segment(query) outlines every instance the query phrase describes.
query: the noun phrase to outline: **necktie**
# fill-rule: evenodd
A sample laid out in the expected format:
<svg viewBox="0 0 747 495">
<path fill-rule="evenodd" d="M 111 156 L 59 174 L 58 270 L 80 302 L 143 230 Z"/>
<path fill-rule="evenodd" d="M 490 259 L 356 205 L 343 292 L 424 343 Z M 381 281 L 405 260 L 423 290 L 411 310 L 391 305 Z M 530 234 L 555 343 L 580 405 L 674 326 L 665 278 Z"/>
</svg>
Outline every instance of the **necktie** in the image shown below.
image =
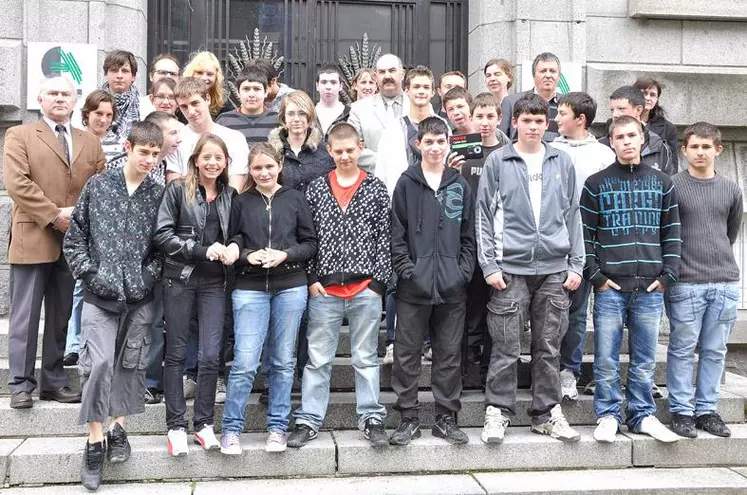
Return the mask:
<svg viewBox="0 0 747 495">
<path fill-rule="evenodd" d="M 58 134 L 58 139 L 61 145 L 65 155 L 67 164 L 69 166 L 71 165 L 70 161 L 70 153 L 66 136 L 66 130 L 65 126 L 61 124 L 57 124 L 55 128 Z"/>
</svg>

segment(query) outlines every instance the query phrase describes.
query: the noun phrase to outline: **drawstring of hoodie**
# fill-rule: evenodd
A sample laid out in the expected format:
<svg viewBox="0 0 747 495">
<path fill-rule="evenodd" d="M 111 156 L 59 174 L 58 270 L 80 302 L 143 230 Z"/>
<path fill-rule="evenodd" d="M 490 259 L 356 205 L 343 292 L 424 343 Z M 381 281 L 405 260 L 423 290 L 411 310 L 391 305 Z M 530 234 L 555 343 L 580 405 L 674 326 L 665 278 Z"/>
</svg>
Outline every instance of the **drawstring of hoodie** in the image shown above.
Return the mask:
<svg viewBox="0 0 747 495">
<path fill-rule="evenodd" d="M 425 186 L 421 181 L 420 183 L 421 192 L 418 199 L 418 214 L 417 219 L 416 234 L 422 233 L 423 213 L 423 198 L 425 194 Z"/>
</svg>

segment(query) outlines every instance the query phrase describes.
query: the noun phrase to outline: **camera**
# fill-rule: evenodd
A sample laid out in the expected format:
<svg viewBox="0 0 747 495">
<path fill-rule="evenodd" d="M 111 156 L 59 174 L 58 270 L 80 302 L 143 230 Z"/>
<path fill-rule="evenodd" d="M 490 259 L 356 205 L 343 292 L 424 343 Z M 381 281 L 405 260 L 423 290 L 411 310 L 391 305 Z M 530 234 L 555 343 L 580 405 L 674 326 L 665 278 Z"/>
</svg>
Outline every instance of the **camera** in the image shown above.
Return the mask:
<svg viewBox="0 0 747 495">
<path fill-rule="evenodd" d="M 463 156 L 466 159 L 477 159 L 483 157 L 482 139 L 479 133 L 475 133 L 471 134 L 452 135 L 450 139 L 451 151 Z"/>
</svg>

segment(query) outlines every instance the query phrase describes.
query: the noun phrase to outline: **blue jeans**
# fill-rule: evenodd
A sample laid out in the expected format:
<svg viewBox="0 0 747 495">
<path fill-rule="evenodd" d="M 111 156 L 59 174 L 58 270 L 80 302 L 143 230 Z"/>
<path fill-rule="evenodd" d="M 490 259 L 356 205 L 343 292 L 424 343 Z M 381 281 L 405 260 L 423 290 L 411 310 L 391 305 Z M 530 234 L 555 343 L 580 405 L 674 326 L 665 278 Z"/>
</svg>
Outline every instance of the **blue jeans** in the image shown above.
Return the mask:
<svg viewBox="0 0 747 495">
<path fill-rule="evenodd" d="M 274 292 L 255 291 L 235 289 L 232 295 L 235 335 L 234 358 L 228 382 L 226 401 L 224 407 L 222 427 L 223 434 L 240 434 L 244 428 L 244 413 L 258 368 L 265 340 L 269 333 L 267 352 L 269 368 L 266 378 L 269 391 L 269 400 L 267 418 L 268 431 L 287 431 L 291 404 L 291 393 L 295 364 L 296 339 L 302 315 L 306 308 L 307 298 L 306 285 Z"/>
<path fill-rule="evenodd" d="M 81 316 L 83 301 L 83 294 L 84 290 L 82 280 L 78 279 L 75 283 L 73 295 L 72 312 L 67 327 L 67 331 L 65 355 L 72 353 L 79 353 L 79 346 L 81 326 Z"/>
<path fill-rule="evenodd" d="M 378 336 L 380 326 L 381 296 L 370 289 L 366 289 L 349 300 L 331 296 L 318 296 L 310 298 L 308 310 L 308 361 L 304 369 L 302 383 L 302 406 L 293 413 L 297 424 L 305 424 L 317 431 L 322 425 L 328 405 L 332 367 L 336 351 L 343 318 L 348 317 L 351 344 L 352 364 L 355 374 L 356 406 L 358 425 L 361 430 L 368 418 L 377 418 L 383 422 L 387 411 L 379 402 L 380 386 L 377 356 Z"/>
<path fill-rule="evenodd" d="M 609 288 L 595 293 L 594 314 L 594 338 L 595 342 L 594 373 L 596 384 L 594 400 L 594 409 L 597 417 L 612 415 L 621 423 L 621 408 L 622 400 L 619 357 L 623 330 L 626 324 L 629 330 L 629 365 L 626 391 L 627 407 L 626 413 L 628 430 L 638 433 L 642 419 L 657 412 L 652 395 L 653 380 L 656 364 L 655 356 L 663 308 L 663 293 L 658 291 L 649 293 L 644 291 L 622 292 Z"/>
<path fill-rule="evenodd" d="M 671 332 L 667 356 L 668 369 L 667 380 L 670 412 L 695 417 L 710 413 L 716 412 L 722 375 L 727 351 L 727 341 L 737 316 L 737 305 L 740 293 L 738 281 L 728 283 L 704 283 L 694 284 L 678 283 L 668 290 L 666 300 Z M 696 346 L 699 348 L 699 355 L 695 393 L 692 384 L 692 373 Z"/>
<path fill-rule="evenodd" d="M 581 375 L 581 367 L 587 327 L 588 303 L 591 291 L 592 284 L 586 280 L 582 280 L 581 284 L 578 289 L 571 294 L 571 305 L 569 311 L 569 327 L 562 341 L 560 349 L 560 362 L 561 370 L 567 369 L 572 371 L 577 378 Z"/>
</svg>

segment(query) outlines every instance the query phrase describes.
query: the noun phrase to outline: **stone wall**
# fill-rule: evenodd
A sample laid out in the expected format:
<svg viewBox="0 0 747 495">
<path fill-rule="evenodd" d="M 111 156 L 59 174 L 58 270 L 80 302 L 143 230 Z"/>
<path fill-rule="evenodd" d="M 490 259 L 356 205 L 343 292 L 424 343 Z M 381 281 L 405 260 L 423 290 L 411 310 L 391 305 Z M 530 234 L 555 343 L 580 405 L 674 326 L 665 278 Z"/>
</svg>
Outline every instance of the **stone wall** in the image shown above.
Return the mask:
<svg viewBox="0 0 747 495">
<path fill-rule="evenodd" d="M 98 45 L 99 66 L 103 65 L 105 53 L 114 48 L 123 48 L 131 51 L 138 57 L 138 87 L 144 87 L 146 73 L 147 15 L 147 0 L 0 0 L 0 150 L 3 146 L 5 131 L 9 126 L 36 121 L 39 117 L 39 111 L 26 111 L 26 47 L 28 42 L 50 42 L 89 43 Z M 5 191 L 2 174 L 2 155 L 0 152 L 0 315 L 7 315 L 9 306 L 8 287 L 9 271 L 7 261 L 7 247 L 10 224 L 10 199 Z M 99 75 L 99 82 L 103 82 L 103 70 Z"/>
</svg>

